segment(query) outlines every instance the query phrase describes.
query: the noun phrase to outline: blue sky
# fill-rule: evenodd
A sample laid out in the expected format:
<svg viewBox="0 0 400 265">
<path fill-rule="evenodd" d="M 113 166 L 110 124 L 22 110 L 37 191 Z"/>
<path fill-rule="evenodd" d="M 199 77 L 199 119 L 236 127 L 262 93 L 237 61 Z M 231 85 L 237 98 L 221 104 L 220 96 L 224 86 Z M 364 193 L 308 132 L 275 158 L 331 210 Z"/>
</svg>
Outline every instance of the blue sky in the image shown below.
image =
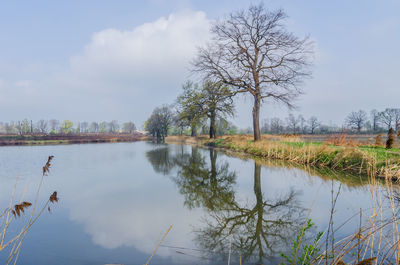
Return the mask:
<svg viewBox="0 0 400 265">
<path fill-rule="evenodd" d="M 164 103 L 171 103 L 179 92 L 181 83 L 188 78 L 188 61 L 195 55 L 196 47 L 205 43 L 209 38 L 208 29 L 211 21 L 241 8 L 247 8 L 252 1 L 178 1 L 154 0 L 132 1 L 4 1 L 0 2 L 0 121 L 7 121 L 24 119 L 70 119 L 74 121 L 95 121 L 116 119 L 120 121 L 133 120 L 140 126 L 149 115 L 154 107 Z M 298 35 L 310 35 L 316 44 L 316 56 L 312 79 L 305 82 L 303 88 L 306 93 L 298 102 L 299 110 L 306 118 L 316 114 L 323 122 L 341 124 L 348 113 L 360 109 L 370 110 L 374 108 L 399 107 L 400 89 L 398 79 L 400 69 L 400 0 L 364 1 L 271 0 L 263 2 L 270 8 L 283 8 L 289 16 L 286 27 Z M 237 116 L 233 121 L 241 127 L 251 126 L 251 98 L 238 99 Z M 288 113 L 285 108 L 270 102 L 265 102 L 262 112 L 262 119 L 274 116 L 285 117 Z"/>
</svg>

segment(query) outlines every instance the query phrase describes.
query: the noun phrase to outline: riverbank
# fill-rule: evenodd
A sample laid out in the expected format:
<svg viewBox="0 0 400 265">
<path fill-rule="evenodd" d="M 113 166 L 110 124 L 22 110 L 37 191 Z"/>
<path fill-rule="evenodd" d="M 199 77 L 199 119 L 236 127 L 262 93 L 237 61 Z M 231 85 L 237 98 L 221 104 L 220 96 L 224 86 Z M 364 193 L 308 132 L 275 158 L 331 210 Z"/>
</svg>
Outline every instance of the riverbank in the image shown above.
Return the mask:
<svg viewBox="0 0 400 265">
<path fill-rule="evenodd" d="M 218 147 L 248 154 L 258 157 L 283 160 L 299 164 L 331 169 L 346 172 L 367 175 L 375 175 L 376 177 L 390 179 L 394 181 L 400 181 L 400 149 L 396 148 L 387 151 L 384 147 L 368 145 L 335 144 L 335 141 L 320 142 L 306 141 L 296 136 L 263 136 L 262 140 L 257 142 L 253 141 L 252 136 L 246 135 L 237 135 L 235 136 L 226 136 L 216 139 L 208 139 L 204 136 L 198 137 L 179 137 L 175 136 L 171 137 L 167 137 L 166 142 L 203 145 Z"/>
<path fill-rule="evenodd" d="M 147 137 L 141 134 L 121 134 L 117 133 L 113 134 L 109 133 L 103 134 L 56 134 L 52 135 L 46 134 L 39 134 L 17 135 L 0 135 L 0 146 L 30 145 L 48 145 L 71 144 L 97 143 L 118 142 L 133 142 L 147 139 Z"/>
</svg>

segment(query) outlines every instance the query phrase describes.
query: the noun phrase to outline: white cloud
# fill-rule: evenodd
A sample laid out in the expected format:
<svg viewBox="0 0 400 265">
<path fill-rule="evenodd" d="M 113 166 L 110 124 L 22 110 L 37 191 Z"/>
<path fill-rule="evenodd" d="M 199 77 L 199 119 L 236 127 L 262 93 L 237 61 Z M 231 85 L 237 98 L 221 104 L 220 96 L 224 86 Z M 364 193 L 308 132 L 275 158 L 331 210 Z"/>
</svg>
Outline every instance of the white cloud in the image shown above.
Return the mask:
<svg viewBox="0 0 400 265">
<path fill-rule="evenodd" d="M 170 14 L 167 18 L 162 17 L 152 22 L 142 24 L 130 30 L 121 30 L 113 28 L 103 30 L 93 34 L 90 42 L 83 48 L 82 52 L 71 57 L 69 66 L 63 70 L 50 71 L 48 76 L 34 82 L 23 81 L 11 82 L 6 89 L 2 85 L 2 101 L 8 102 L 10 106 L 15 106 L 16 102 L 22 107 L 9 119 L 23 119 L 28 112 L 35 119 L 55 117 L 61 119 L 84 120 L 107 120 L 111 119 L 132 120 L 140 126 L 155 107 L 159 105 L 172 102 L 180 91 L 181 85 L 189 76 L 188 69 L 190 60 L 195 56 L 196 48 L 204 44 L 209 38 L 210 19 L 208 20 L 205 13 L 200 11 L 185 10 L 180 12 Z M 32 104 L 37 104 L 44 101 L 46 105 L 40 110 L 36 106 L 32 112 Z M 51 117 L 45 117 L 43 112 L 44 108 L 51 109 Z"/>
<path fill-rule="evenodd" d="M 205 13 L 187 10 L 183 12 L 172 14 L 167 18 L 162 17 L 153 22 L 143 24 L 131 30 L 125 31 L 114 29 L 107 29 L 94 34 L 90 43 L 86 46 L 82 54 L 71 57 L 70 69 L 69 73 L 63 77 L 77 92 L 90 94 L 96 92 L 100 100 L 108 99 L 107 104 L 124 112 L 128 111 L 134 113 L 140 110 L 149 113 L 157 105 L 171 102 L 180 90 L 181 83 L 188 77 L 188 71 L 189 63 L 196 53 L 196 47 L 205 43 L 209 38 L 209 30 L 210 22 L 206 17 Z"/>
</svg>

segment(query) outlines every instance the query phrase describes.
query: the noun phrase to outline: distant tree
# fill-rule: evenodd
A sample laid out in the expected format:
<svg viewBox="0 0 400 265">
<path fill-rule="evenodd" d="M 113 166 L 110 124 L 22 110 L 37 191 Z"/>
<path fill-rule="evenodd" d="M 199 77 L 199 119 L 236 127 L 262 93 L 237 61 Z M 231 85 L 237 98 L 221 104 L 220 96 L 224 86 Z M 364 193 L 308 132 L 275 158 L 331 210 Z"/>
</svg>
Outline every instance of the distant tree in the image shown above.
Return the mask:
<svg viewBox="0 0 400 265">
<path fill-rule="evenodd" d="M 17 126 L 16 124 L 16 129 L 17 129 L 19 134 L 22 135 L 30 132 L 31 130 L 31 125 L 29 121 L 27 120 L 29 119 L 25 119 L 22 121 L 18 121 Z"/>
<path fill-rule="evenodd" d="M 84 133 L 88 133 L 89 127 L 89 123 L 87 122 L 81 122 L 80 124 L 81 132 Z"/>
<path fill-rule="evenodd" d="M 394 114 L 392 110 L 388 108 L 383 111 L 379 113 L 379 121 L 386 125 L 386 126 L 388 130 L 393 127 L 392 126 L 394 118 Z"/>
<path fill-rule="evenodd" d="M 350 127 L 356 129 L 359 134 L 360 132 L 364 126 L 366 121 L 367 121 L 367 115 L 365 111 L 361 110 L 360 110 L 356 112 L 352 112 L 347 116 L 346 120 L 346 124 Z"/>
<path fill-rule="evenodd" d="M 270 131 L 270 127 L 268 119 L 263 119 L 261 123 L 262 124 L 261 127 L 261 133 L 268 133 Z"/>
<path fill-rule="evenodd" d="M 179 112 L 175 112 L 175 114 L 173 116 L 173 123 L 175 127 L 176 131 L 176 134 L 181 135 L 183 134 L 186 127 L 187 127 L 187 123 L 186 120 L 181 118 Z"/>
<path fill-rule="evenodd" d="M 277 118 L 272 118 L 271 121 L 271 131 L 272 133 L 276 133 L 277 134 L 282 133 L 283 129 L 283 121 L 281 119 Z"/>
<path fill-rule="evenodd" d="M 80 134 L 81 132 L 81 123 L 79 122 L 78 121 L 75 131 L 76 134 Z"/>
<path fill-rule="evenodd" d="M 316 129 L 320 126 L 320 123 L 317 118 L 318 117 L 312 116 L 308 119 L 308 123 L 310 130 L 311 134 L 314 134 Z"/>
<path fill-rule="evenodd" d="M 119 131 L 119 124 L 117 120 L 112 120 L 109 124 L 109 132 L 111 133 L 115 133 Z"/>
<path fill-rule="evenodd" d="M 145 128 L 153 137 L 157 137 L 158 140 L 160 140 L 164 141 L 165 137 L 169 136 L 168 135 L 168 131 L 173 121 L 173 114 L 171 110 L 168 106 L 165 105 L 161 107 L 157 107 L 153 112 L 149 119 L 145 122 Z"/>
<path fill-rule="evenodd" d="M 48 122 L 45 120 L 40 120 L 38 121 L 36 126 L 39 132 L 42 133 L 47 133 Z"/>
<path fill-rule="evenodd" d="M 195 136 L 197 128 L 200 124 L 203 117 L 202 108 L 200 100 L 200 95 L 198 84 L 188 81 L 182 85 L 183 92 L 179 95 L 176 101 L 177 113 L 177 119 L 180 120 L 180 125 L 183 126 L 183 125 L 191 127 L 191 136 Z"/>
<path fill-rule="evenodd" d="M 377 132 L 379 128 L 379 124 L 380 118 L 379 112 L 375 109 L 373 109 L 370 113 L 371 119 L 371 123 L 373 132 Z"/>
<path fill-rule="evenodd" d="M 287 123 L 288 127 L 293 134 L 297 133 L 299 124 L 299 120 L 292 114 L 289 114 L 289 115 L 286 120 L 287 120 Z"/>
<path fill-rule="evenodd" d="M 61 132 L 65 134 L 69 134 L 72 133 L 73 123 L 73 122 L 68 120 L 64 120 L 61 125 Z"/>
<path fill-rule="evenodd" d="M 396 109 L 392 109 L 394 123 L 394 127 L 397 132 L 400 128 L 400 109 L 398 108 L 394 108 Z"/>
<path fill-rule="evenodd" d="M 90 124 L 90 128 L 89 129 L 91 133 L 98 133 L 99 131 L 99 124 L 97 122 L 93 122 Z"/>
<path fill-rule="evenodd" d="M 209 137 L 216 139 L 217 129 L 216 121 L 218 117 L 221 122 L 225 116 L 233 116 L 234 112 L 234 107 L 232 98 L 232 94 L 229 87 L 220 82 L 214 83 L 210 81 L 206 81 L 198 93 L 198 99 L 200 104 L 200 108 L 201 114 L 206 115 L 210 121 L 209 130 Z"/>
<path fill-rule="evenodd" d="M 109 123 L 105 121 L 101 122 L 99 125 L 99 130 L 98 128 L 99 133 L 105 133 L 109 132 Z"/>
<path fill-rule="evenodd" d="M 4 125 L 4 129 L 6 134 L 12 134 L 17 132 L 17 130 L 14 123 L 13 122 L 11 123 L 5 123 Z"/>
<path fill-rule="evenodd" d="M 55 119 L 53 119 L 49 120 L 49 122 L 50 130 L 55 132 L 59 130 L 60 121 Z"/>
<path fill-rule="evenodd" d="M 128 133 L 133 133 L 136 129 L 136 127 L 134 123 L 132 122 L 124 122 L 122 128 L 123 132 Z"/>
<path fill-rule="evenodd" d="M 302 134 L 306 134 L 307 132 L 307 125 L 306 120 L 301 114 L 297 116 L 299 117 L 297 118 L 299 123 L 299 130 L 300 130 Z"/>
<path fill-rule="evenodd" d="M 203 75 L 206 79 L 222 82 L 230 86 L 237 93 L 249 93 L 254 97 L 253 112 L 253 126 L 254 140 L 261 140 L 259 122 L 261 102 L 265 99 L 271 99 L 292 107 L 294 99 L 302 93 L 299 87 L 304 77 L 309 76 L 308 67 L 311 61 L 312 45 L 308 38 L 299 38 L 286 30 L 284 21 L 287 17 L 283 10 L 269 11 L 260 3 L 257 7 L 253 5 L 247 10 L 242 10 L 231 14 L 225 19 L 220 20 L 212 26 L 213 41 L 205 47 L 199 49 L 197 58 L 193 61 L 192 70 Z"/>
</svg>

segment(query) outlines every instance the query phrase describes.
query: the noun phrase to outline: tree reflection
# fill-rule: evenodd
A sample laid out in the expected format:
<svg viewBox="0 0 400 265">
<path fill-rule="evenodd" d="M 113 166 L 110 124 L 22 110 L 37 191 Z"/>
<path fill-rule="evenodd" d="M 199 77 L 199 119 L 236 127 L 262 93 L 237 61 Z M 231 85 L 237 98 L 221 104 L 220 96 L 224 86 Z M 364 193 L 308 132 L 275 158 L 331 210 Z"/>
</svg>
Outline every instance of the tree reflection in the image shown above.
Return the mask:
<svg viewBox="0 0 400 265">
<path fill-rule="evenodd" d="M 178 186 L 181 194 L 183 194 L 185 198 L 185 205 L 191 208 L 202 206 L 212 211 L 221 208 L 228 202 L 232 202 L 234 198 L 233 184 L 234 186 L 237 173 L 229 171 L 229 166 L 228 162 L 217 164 L 217 160 L 218 152 L 214 149 L 209 149 L 209 156 L 210 164 L 207 163 L 205 156 L 202 156 L 198 149 L 193 146 L 191 155 L 187 157 L 182 156 L 183 159 L 176 159 L 179 169 L 177 177 L 174 179 Z"/>
<path fill-rule="evenodd" d="M 162 174 L 166 175 L 170 174 L 171 170 L 176 166 L 176 159 L 175 155 L 172 154 L 170 149 L 168 145 L 164 147 L 158 148 L 146 152 L 146 156 L 153 168 L 157 173 L 162 173 Z"/>
<path fill-rule="evenodd" d="M 234 187 L 236 180 L 236 173 L 229 169 L 229 162 L 218 161 L 218 151 L 214 149 L 208 149 L 208 159 L 200 149 L 192 147 L 191 152 L 185 152 L 183 148 L 172 156 L 170 150 L 158 149 L 148 152 L 147 156 L 154 167 L 155 171 L 167 174 L 173 167 L 177 167 L 177 175 L 173 178 L 185 200 L 185 205 L 189 208 L 203 207 L 207 212 L 204 226 L 196 228 L 196 241 L 200 247 L 208 253 L 212 253 L 217 257 L 226 257 L 230 247 L 234 255 L 241 255 L 245 261 L 261 262 L 266 259 L 271 259 L 287 249 L 290 245 L 300 227 L 305 221 L 304 210 L 300 208 L 296 200 L 297 192 L 291 190 L 274 198 L 265 198 L 261 185 L 261 164 L 254 162 L 253 190 L 255 197 L 248 202 L 236 199 Z"/>
<path fill-rule="evenodd" d="M 260 263 L 267 258 L 272 258 L 289 245 L 294 237 L 297 230 L 304 222 L 302 211 L 298 206 L 296 202 L 296 192 L 290 191 L 286 194 L 273 200 L 264 200 L 261 185 L 261 168 L 260 164 L 255 163 L 254 174 L 254 184 L 255 204 L 242 206 L 236 201 L 227 201 L 225 205 L 217 210 L 211 211 L 205 228 L 198 229 L 198 241 L 201 247 L 217 254 L 227 253 L 231 241 L 231 250 L 238 255 L 240 254 L 246 260 L 253 260 Z"/>
</svg>

